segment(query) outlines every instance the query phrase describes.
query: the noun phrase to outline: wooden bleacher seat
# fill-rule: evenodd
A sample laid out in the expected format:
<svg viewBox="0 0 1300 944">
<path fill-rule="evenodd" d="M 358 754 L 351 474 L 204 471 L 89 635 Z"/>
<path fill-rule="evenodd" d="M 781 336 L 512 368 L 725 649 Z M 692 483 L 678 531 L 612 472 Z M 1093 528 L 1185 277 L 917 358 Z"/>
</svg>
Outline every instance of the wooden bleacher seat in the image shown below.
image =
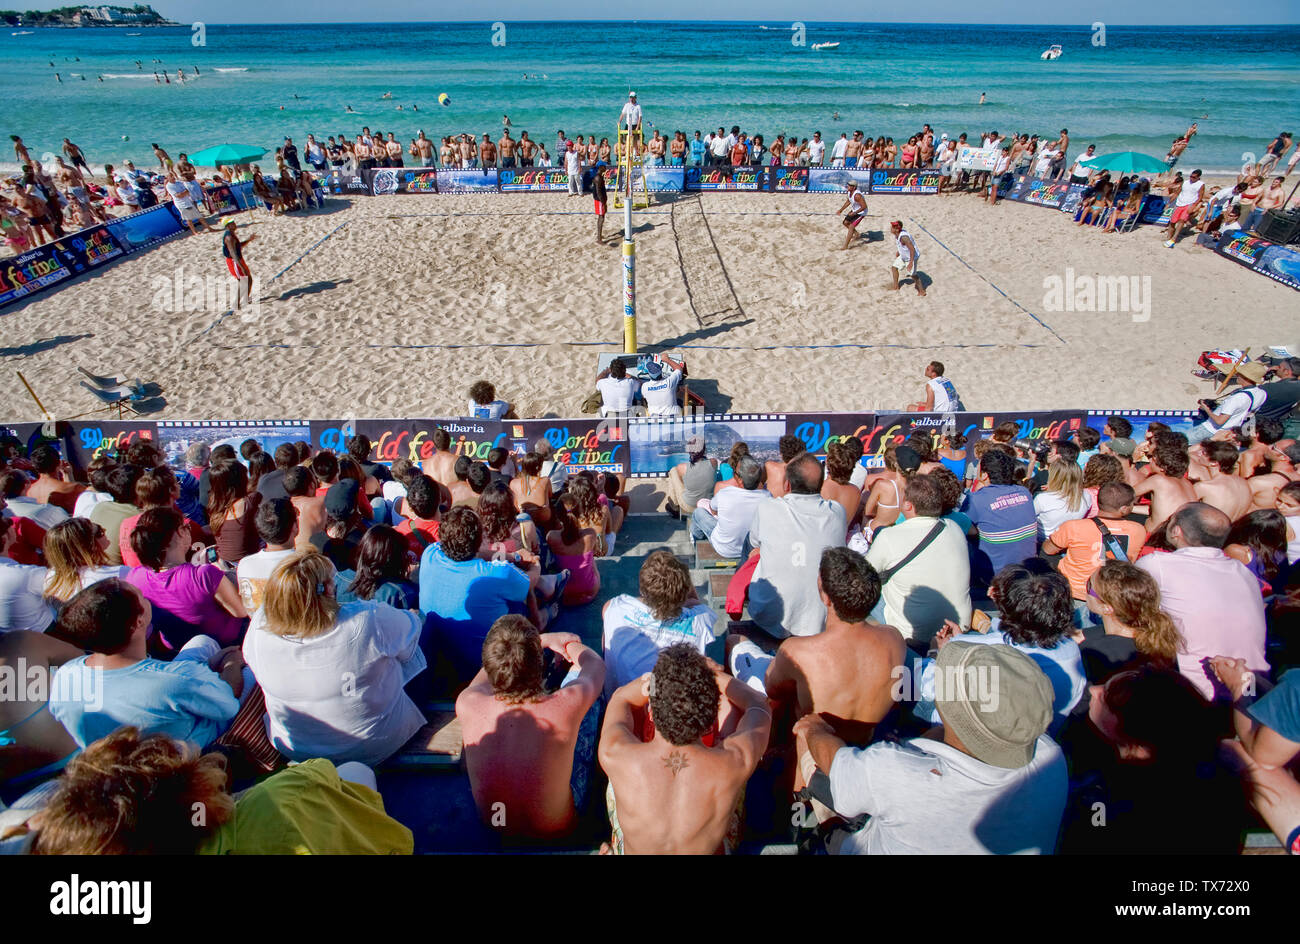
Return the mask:
<svg viewBox="0 0 1300 944">
<path fill-rule="evenodd" d="M 443 768 L 460 769 L 464 747 L 460 723 L 455 714 L 454 702 L 438 702 L 424 708 L 424 712 L 427 722 L 399 751 L 382 766 L 389 768 Z"/>
<path fill-rule="evenodd" d="M 709 541 L 705 540 L 694 541 L 695 565 L 696 569 L 725 568 L 733 570 L 737 568 L 741 562 L 739 558 L 727 558 L 720 555 Z"/>
</svg>

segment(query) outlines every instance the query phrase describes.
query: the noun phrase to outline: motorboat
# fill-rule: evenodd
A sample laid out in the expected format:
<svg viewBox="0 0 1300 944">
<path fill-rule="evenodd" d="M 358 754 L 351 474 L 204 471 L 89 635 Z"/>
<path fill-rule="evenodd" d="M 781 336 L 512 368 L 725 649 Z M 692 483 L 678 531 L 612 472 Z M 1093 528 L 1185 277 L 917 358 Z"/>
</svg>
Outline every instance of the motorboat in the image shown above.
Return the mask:
<svg viewBox="0 0 1300 944">
<path fill-rule="evenodd" d="M 1053 45 L 1039 55 L 1041 60 L 1054 60 L 1060 58 L 1063 52 L 1062 46 L 1058 45 Z"/>
<path fill-rule="evenodd" d="M 815 43 L 810 47 L 814 50 L 832 49 L 836 48 L 841 44 L 838 42 L 833 42 L 829 43 Z"/>
</svg>

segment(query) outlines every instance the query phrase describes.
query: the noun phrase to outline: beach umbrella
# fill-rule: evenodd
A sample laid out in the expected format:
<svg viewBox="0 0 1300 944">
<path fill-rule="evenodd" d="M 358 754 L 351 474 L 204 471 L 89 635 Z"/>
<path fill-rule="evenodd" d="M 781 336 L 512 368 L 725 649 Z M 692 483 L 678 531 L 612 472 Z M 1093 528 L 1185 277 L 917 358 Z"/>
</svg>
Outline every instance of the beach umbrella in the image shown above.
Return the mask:
<svg viewBox="0 0 1300 944">
<path fill-rule="evenodd" d="M 1169 168 L 1168 162 L 1139 152 L 1127 151 L 1103 155 L 1098 155 L 1080 162 L 1093 170 L 1101 171 L 1105 170 L 1124 176 L 1139 174 L 1160 174 L 1168 172 Z"/>
<path fill-rule="evenodd" d="M 206 148 L 189 155 L 190 162 L 198 166 L 218 166 L 224 164 L 235 164 L 248 163 L 262 158 L 267 151 L 263 148 L 248 145 L 234 144 L 222 144 Z"/>
</svg>

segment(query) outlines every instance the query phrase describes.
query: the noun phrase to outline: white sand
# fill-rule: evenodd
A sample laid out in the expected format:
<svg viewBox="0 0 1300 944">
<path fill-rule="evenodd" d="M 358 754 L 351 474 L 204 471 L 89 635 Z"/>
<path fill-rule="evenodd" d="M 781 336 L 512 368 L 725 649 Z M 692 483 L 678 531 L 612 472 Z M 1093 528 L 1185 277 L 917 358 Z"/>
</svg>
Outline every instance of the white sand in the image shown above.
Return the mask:
<svg viewBox="0 0 1300 944">
<path fill-rule="evenodd" d="M 990 208 L 972 196 L 872 196 L 864 229 L 873 239 L 843 253 L 838 195 L 715 194 L 683 197 L 637 214 L 639 333 L 642 347 L 680 349 L 712 411 L 874 410 L 901 406 L 920 395 L 925 363 L 939 358 L 972 410 L 1190 408 L 1208 389 L 1189 372 L 1204 349 L 1294 343 L 1296 292 L 1185 241 L 1170 251 L 1152 226 L 1129 235 L 1104 235 L 1045 208 L 1006 203 Z M 598 352 L 622 347 L 620 215 L 610 213 L 604 246 L 595 245 L 590 199 L 555 194 L 332 198 L 327 211 L 273 218 L 264 211 L 241 215 L 241 235 L 259 234 L 246 253 L 267 298 L 254 324 L 213 311 L 169 313 L 156 303 L 156 281 L 199 273 L 228 282 L 217 234 L 182 237 L 0 315 L 0 336 L 8 378 L 0 395 L 0 418 L 12 421 L 42 418 L 12 372 L 22 370 L 52 413 L 63 419 L 94 407 L 74 367 L 161 383 L 168 405 L 160 420 L 459 416 L 470 383 L 488 377 L 523 416 L 574 415 L 592 386 Z M 1046 311 L 1044 279 L 1069 268 L 1078 276 L 1148 276 L 1151 292 L 1150 320 L 1135 324 L 1132 314 Z M 887 221 L 898 217 L 916 238 L 929 296 L 886 289 L 893 252 Z M 1059 338 L 1010 300 L 1049 324 Z"/>
</svg>

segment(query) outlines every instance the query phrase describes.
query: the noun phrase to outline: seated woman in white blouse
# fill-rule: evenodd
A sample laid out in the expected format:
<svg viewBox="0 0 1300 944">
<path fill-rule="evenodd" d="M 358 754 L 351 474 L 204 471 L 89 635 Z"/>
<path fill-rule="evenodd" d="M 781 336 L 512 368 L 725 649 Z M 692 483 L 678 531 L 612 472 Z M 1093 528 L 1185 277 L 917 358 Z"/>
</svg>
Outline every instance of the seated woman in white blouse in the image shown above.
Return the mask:
<svg viewBox="0 0 1300 944">
<path fill-rule="evenodd" d="M 335 597 L 333 566 L 327 558 L 313 550 L 295 554 L 277 565 L 265 588 L 262 608 L 256 613 L 243 644 L 244 658 L 262 687 L 267 708 L 269 737 L 278 750 L 292 760 L 324 757 L 336 763 L 354 761 L 374 766 L 394 754 L 426 721 L 402 687 L 427 666 L 418 642 L 422 626 L 419 613 L 369 601 L 340 604 Z"/>
<path fill-rule="evenodd" d="M 1047 485 L 1034 499 L 1034 506 L 1038 521 L 1038 538 L 1040 542 L 1066 522 L 1086 517 L 1089 507 L 1089 503 L 1083 489 L 1083 472 L 1076 462 L 1058 459 L 1049 465 Z"/>
</svg>

